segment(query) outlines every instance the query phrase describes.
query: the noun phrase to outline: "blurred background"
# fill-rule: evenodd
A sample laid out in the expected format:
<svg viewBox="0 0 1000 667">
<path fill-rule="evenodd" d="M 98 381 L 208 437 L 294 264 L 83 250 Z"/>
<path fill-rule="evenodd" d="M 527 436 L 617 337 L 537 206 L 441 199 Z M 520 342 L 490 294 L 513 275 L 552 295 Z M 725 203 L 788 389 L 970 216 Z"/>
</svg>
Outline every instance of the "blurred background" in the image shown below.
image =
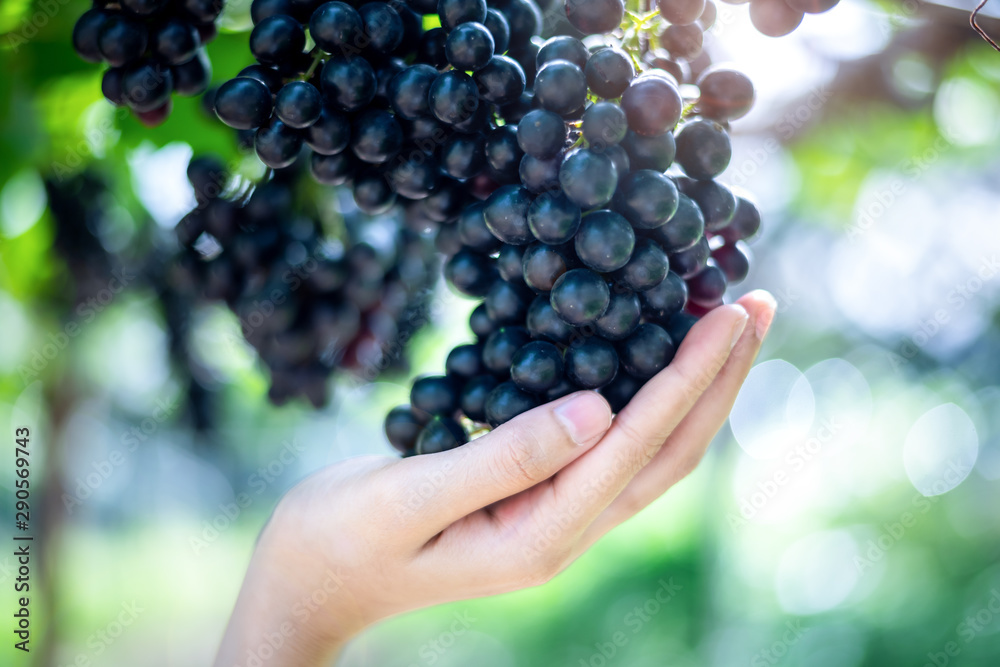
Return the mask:
<svg viewBox="0 0 1000 667">
<path fill-rule="evenodd" d="M 830 667 L 1000 665 L 1000 56 L 969 29 L 967 6 L 846 0 L 782 40 L 763 37 L 749 26 L 746 8 L 722 4 L 707 43 L 716 61 L 734 60 L 758 86 L 758 106 L 733 126 L 736 155 L 723 179 L 760 203 L 765 222 L 745 289 L 768 288 L 780 304 L 774 328 L 724 430 L 698 471 L 543 588 L 421 611 L 383 623 L 353 642 L 339 664 L 353 666 L 658 666 L 803 665 Z M 45 561 L 35 560 L 34 665 L 208 665 L 228 618 L 257 534 L 281 494 L 318 467 L 361 453 L 392 453 L 380 431 L 384 413 L 405 399 L 413 375 L 440 372 L 448 349 L 471 338 L 465 322 L 474 304 L 439 285 L 430 307 L 431 322 L 410 343 L 408 369 L 383 372 L 372 383 L 341 376 L 322 410 L 300 401 L 276 408 L 267 401 L 267 379 L 231 312 L 220 304 L 176 302 L 155 279 L 175 243 L 172 228 L 195 201 L 183 173 L 189 157 L 207 151 L 238 161 L 235 141 L 193 100 L 177 99 L 169 122 L 150 131 L 100 98 L 100 71 L 75 57 L 68 38 L 74 21 L 89 6 L 80 1 L 2 0 L 0 11 L 0 430 L 9 446 L 15 426 L 32 428 L 35 530 Z M 217 81 L 233 76 L 249 60 L 247 3 L 232 3 L 210 52 Z M 11 619 L 16 562 L 6 547 L 0 559 L 3 616 Z M 13 516 L 13 453 L 2 457 L 0 509 Z M 86 225 L 67 226 L 59 212 L 68 200 L 86 207 Z M 5 631 L 0 663 L 24 660 Z M 6 520 L 0 538 L 11 544 Z"/>
</svg>

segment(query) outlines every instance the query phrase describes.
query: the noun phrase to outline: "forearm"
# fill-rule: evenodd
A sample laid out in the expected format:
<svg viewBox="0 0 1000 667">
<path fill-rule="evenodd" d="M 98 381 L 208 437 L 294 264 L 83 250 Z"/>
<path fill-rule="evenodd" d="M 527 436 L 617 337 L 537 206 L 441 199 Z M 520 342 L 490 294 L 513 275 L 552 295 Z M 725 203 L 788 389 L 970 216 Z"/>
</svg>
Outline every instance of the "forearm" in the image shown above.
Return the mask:
<svg viewBox="0 0 1000 667">
<path fill-rule="evenodd" d="M 329 569 L 314 585 L 303 586 L 287 575 L 286 567 L 294 565 L 262 543 L 253 557 L 215 661 L 215 667 L 249 667 L 262 663 L 272 667 L 325 667 L 330 666 L 352 633 L 341 619 L 345 604 L 341 594 L 341 575 Z"/>
</svg>

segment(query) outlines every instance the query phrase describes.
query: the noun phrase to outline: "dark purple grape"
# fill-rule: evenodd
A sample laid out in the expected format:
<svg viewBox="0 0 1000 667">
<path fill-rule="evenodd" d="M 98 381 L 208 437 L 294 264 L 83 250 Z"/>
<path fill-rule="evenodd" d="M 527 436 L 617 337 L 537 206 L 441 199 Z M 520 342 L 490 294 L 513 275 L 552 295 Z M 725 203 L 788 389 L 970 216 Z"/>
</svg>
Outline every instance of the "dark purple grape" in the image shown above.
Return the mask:
<svg viewBox="0 0 1000 667">
<path fill-rule="evenodd" d="M 727 243 L 712 251 L 712 258 L 723 272 L 728 283 L 732 284 L 740 282 L 745 279 L 749 271 L 750 263 L 747 251 L 741 242 Z"/>
<path fill-rule="evenodd" d="M 438 0 L 437 11 L 443 28 L 450 31 L 459 25 L 468 22 L 484 23 L 487 12 L 487 5 L 485 0 Z"/>
<path fill-rule="evenodd" d="M 689 295 L 689 300 L 695 304 L 707 307 L 717 303 L 723 298 L 727 285 L 727 280 L 722 270 L 717 266 L 709 264 L 695 275 L 687 279 Z"/>
<path fill-rule="evenodd" d="M 355 120 L 351 131 L 352 135 L 350 146 L 353 153 L 362 161 L 372 164 L 383 164 L 399 151 L 402 145 L 403 137 L 402 130 L 395 118 L 389 112 L 378 110 L 369 110 Z"/>
<path fill-rule="evenodd" d="M 386 175 L 394 190 L 399 194 L 411 200 L 421 200 L 427 198 L 438 186 L 440 182 L 440 169 L 436 161 L 419 152 L 415 152 L 406 159 L 398 155 L 393 166 L 386 171 Z"/>
<path fill-rule="evenodd" d="M 600 393 L 605 397 L 614 413 L 618 413 L 625 407 L 644 385 L 644 382 L 637 379 L 624 372 L 619 372 L 613 381 L 600 389 Z"/>
<path fill-rule="evenodd" d="M 531 340 L 527 330 L 519 326 L 507 326 L 499 329 L 489 335 L 483 349 L 483 363 L 492 373 L 504 377 L 508 376 L 515 352 Z"/>
<path fill-rule="evenodd" d="M 102 93 L 106 99 L 116 106 L 121 106 L 125 105 L 124 92 L 124 78 L 125 68 L 115 68 L 113 67 L 106 70 L 102 77 Z"/>
<path fill-rule="evenodd" d="M 511 325 L 523 323 L 533 296 L 522 284 L 509 282 L 505 280 L 496 280 L 487 293 L 484 301 L 489 318 L 501 325 Z"/>
<path fill-rule="evenodd" d="M 564 35 L 560 35 L 547 39 L 540 49 L 536 57 L 536 68 L 541 69 L 546 63 L 556 60 L 567 60 L 582 69 L 586 66 L 590 56 L 590 52 L 582 42 L 574 37 Z"/>
<path fill-rule="evenodd" d="M 524 187 L 532 193 L 542 193 L 555 190 L 559 187 L 560 181 L 559 177 L 563 156 L 559 155 L 549 159 L 540 159 L 526 153 L 522 158 L 518 171 L 519 177 Z"/>
<path fill-rule="evenodd" d="M 707 238 L 704 237 L 689 249 L 670 255 L 670 260 L 671 270 L 683 278 L 688 279 L 700 271 L 706 266 L 710 253 L 710 249 Z"/>
<path fill-rule="evenodd" d="M 624 139 L 628 130 L 628 125 L 626 117 L 620 106 L 610 102 L 598 102 L 587 108 L 583 115 L 582 122 L 582 132 L 591 149 L 600 152 L 609 146 L 616 145 Z"/>
<path fill-rule="evenodd" d="M 462 180 L 474 177 L 486 167 L 485 152 L 485 140 L 482 134 L 470 135 L 456 134 L 451 137 L 442 145 L 440 159 L 441 167 L 446 173 L 454 178 Z"/>
<path fill-rule="evenodd" d="M 669 52 L 672 57 L 683 60 L 692 60 L 702 53 L 703 45 L 703 32 L 701 26 L 696 24 L 684 25 L 678 25 L 674 24 L 667 27 L 660 36 L 660 45 Z"/>
<path fill-rule="evenodd" d="M 402 454 L 411 454 L 415 451 L 416 443 L 422 429 L 422 425 L 408 404 L 391 409 L 385 420 L 384 427 L 386 436 L 392 446 Z"/>
<path fill-rule="evenodd" d="M 485 146 L 485 154 L 487 162 L 492 169 L 499 175 L 506 175 L 511 181 L 518 178 L 517 174 L 521 158 L 525 155 L 518 144 L 516 128 L 509 125 L 504 125 L 489 132 L 486 137 Z"/>
<path fill-rule="evenodd" d="M 416 453 L 422 455 L 443 452 L 453 449 L 467 442 L 467 437 L 462 428 L 455 420 L 448 418 L 434 417 L 424 428 L 419 435 L 416 446 Z"/>
<path fill-rule="evenodd" d="M 343 184 L 350 178 L 355 168 L 355 160 L 346 152 L 330 155 L 325 155 L 314 152 L 310 159 L 310 171 L 314 179 L 321 184 L 334 186 Z"/>
<path fill-rule="evenodd" d="M 349 145 L 351 128 L 350 119 L 345 115 L 333 109 L 326 107 L 321 110 L 319 118 L 308 129 L 304 134 L 305 143 L 315 152 L 324 155 L 335 155 L 341 152 Z"/>
<path fill-rule="evenodd" d="M 700 18 L 705 9 L 706 4 L 705 0 L 658 0 L 657 5 L 660 15 L 671 24 L 682 25 L 692 24 Z"/>
<path fill-rule="evenodd" d="M 540 243 L 533 243 L 525 251 L 522 258 L 523 276 L 526 285 L 537 292 L 549 292 L 558 278 L 570 268 L 569 263 L 562 253 L 553 247 Z"/>
<path fill-rule="evenodd" d="M 524 72 L 519 64 L 511 58 L 501 55 L 494 55 L 487 64 L 473 74 L 473 78 L 477 85 L 482 98 L 488 102 L 499 105 L 506 105 L 517 101 L 524 92 L 526 85 Z"/>
<path fill-rule="evenodd" d="M 644 315 L 648 318 L 659 323 L 664 323 L 683 309 L 687 302 L 687 285 L 679 275 L 671 271 L 663 281 L 655 287 L 640 294 Z"/>
<path fill-rule="evenodd" d="M 509 24 L 511 51 L 515 46 L 528 49 L 524 54 L 533 65 L 538 49 L 531 41 L 532 37 L 541 34 L 543 19 L 538 6 L 530 0 L 498 0 L 495 4 L 495 8 L 503 15 Z"/>
<path fill-rule="evenodd" d="M 369 2 L 359 7 L 358 12 L 363 24 L 368 48 L 378 54 L 389 54 L 399 46 L 403 39 L 404 33 L 404 24 L 399 14 L 390 4 L 383 2 Z"/>
<path fill-rule="evenodd" d="M 310 127 L 320 118 L 322 111 L 322 98 L 318 89 L 311 84 L 303 81 L 294 81 L 287 84 L 280 90 L 275 99 L 274 108 L 275 115 L 288 126 L 294 129 L 304 129 Z"/>
<path fill-rule="evenodd" d="M 114 67 L 121 67 L 131 63 L 141 58 L 147 47 L 149 36 L 147 28 L 144 24 L 134 21 L 122 15 L 108 15 L 100 27 L 100 31 L 98 35 L 98 46 L 103 59 L 110 65 Z"/>
<path fill-rule="evenodd" d="M 467 382 L 461 394 L 460 403 L 462 411 L 468 418 L 476 422 L 483 422 L 487 421 L 486 412 L 486 402 L 489 394 L 499 383 L 494 375 L 478 375 Z"/>
<path fill-rule="evenodd" d="M 174 92 L 182 96 L 193 96 L 202 94 L 206 91 L 211 81 L 212 71 L 209 59 L 204 49 L 199 49 L 195 56 L 186 62 L 171 68 L 174 85 Z"/>
<path fill-rule="evenodd" d="M 753 25 L 758 31 L 767 36 L 774 37 L 780 37 L 788 34 L 795 30 L 802 22 L 804 14 L 801 10 L 793 8 L 783 0 L 754 0 L 750 4 L 750 18 Z"/>
<path fill-rule="evenodd" d="M 612 382 L 618 371 L 619 362 L 618 355 L 612 344 L 600 338 L 594 337 L 569 347 L 566 351 L 564 360 L 566 376 L 577 386 L 584 389 L 598 389 Z"/>
<path fill-rule="evenodd" d="M 151 112 L 161 108 L 170 101 L 170 96 L 173 90 L 173 79 L 171 70 L 153 60 L 137 61 L 125 68 L 122 82 L 123 98 L 126 104 L 133 110 L 139 113 Z"/>
<path fill-rule="evenodd" d="M 630 129 L 620 145 L 624 148 L 630 161 L 630 165 L 633 170 L 647 169 L 659 172 L 663 172 L 667 170 L 674 160 L 676 148 L 673 132 L 665 132 L 659 135 L 651 136 L 642 136 Z"/>
<path fill-rule="evenodd" d="M 756 235 L 759 230 L 761 222 L 760 212 L 752 202 L 742 197 L 736 197 L 736 209 L 728 225 L 719 230 L 719 235 L 729 243 L 749 239 Z"/>
<path fill-rule="evenodd" d="M 328 53 L 343 56 L 357 55 L 360 50 L 359 45 L 359 37 L 363 34 L 364 26 L 361 15 L 355 8 L 343 2 L 333 1 L 321 5 L 313 12 L 309 21 L 310 34 L 319 48 Z"/>
<path fill-rule="evenodd" d="M 396 196 L 385 178 L 379 173 L 372 171 L 356 177 L 354 181 L 353 194 L 355 202 L 360 210 L 371 215 L 383 213 L 389 210 L 395 202 Z"/>
<path fill-rule="evenodd" d="M 280 169 L 290 166 L 298 156 L 303 142 L 301 134 L 278 119 L 273 119 L 270 124 L 263 126 L 257 131 L 254 144 L 258 156 L 265 165 L 274 169 Z"/>
<path fill-rule="evenodd" d="M 621 340 L 627 337 L 639 326 L 641 319 L 641 305 L 638 295 L 634 292 L 625 290 L 613 292 L 607 311 L 594 324 L 595 331 L 605 339 L 613 341 Z"/>
<path fill-rule="evenodd" d="M 476 111 L 479 105 L 479 97 L 477 87 L 473 79 L 463 72 L 455 71 L 448 71 L 438 75 L 429 88 L 428 99 L 431 113 L 440 121 L 449 124 L 458 123 L 471 117 Z"/>
<path fill-rule="evenodd" d="M 446 56 L 450 64 L 458 70 L 467 71 L 475 71 L 481 69 L 489 63 L 494 54 L 495 45 L 491 33 L 482 23 L 472 22 L 466 22 L 452 29 L 447 38 L 445 48 Z"/>
<path fill-rule="evenodd" d="M 571 0 L 566 3 L 566 13 L 570 23 L 578 30 L 586 35 L 609 33 L 618 28 L 625 15 L 625 6 L 623 0 Z"/>
<path fill-rule="evenodd" d="M 250 7 L 250 11 L 252 22 L 254 26 L 270 16 L 285 14 L 283 15 L 289 15 L 293 14 L 294 8 L 291 0 L 253 0 Z"/>
<path fill-rule="evenodd" d="M 92 8 L 81 15 L 74 26 L 72 37 L 73 46 L 77 54 L 87 62 L 98 63 L 104 60 L 99 44 L 99 36 L 104 26 L 109 19 L 109 15 L 100 9 Z"/>
<path fill-rule="evenodd" d="M 685 195 L 681 194 L 678 198 L 677 210 L 667 223 L 650 231 L 650 236 L 668 253 L 677 253 L 692 247 L 704 236 L 705 224 L 703 215 L 697 204 Z"/>
<path fill-rule="evenodd" d="M 469 250 L 463 249 L 453 255 L 446 265 L 445 270 L 446 279 L 456 289 L 467 296 L 481 297 L 485 295 L 498 277 L 493 261 L 489 256 Z"/>
<path fill-rule="evenodd" d="M 639 326 L 634 333 L 619 345 L 619 352 L 621 363 L 625 371 L 638 379 L 649 379 L 668 365 L 673 358 L 676 351 L 674 343 L 667 332 L 660 326 L 650 323 L 646 323 Z"/>
<path fill-rule="evenodd" d="M 511 380 L 522 390 L 530 393 L 541 394 L 557 386 L 563 377 L 563 362 L 562 355 L 557 347 L 553 343 L 542 341 L 533 341 L 520 348 L 513 357 L 511 371 Z"/>
<path fill-rule="evenodd" d="M 710 180 L 721 174 L 729 164 L 732 156 L 732 147 L 728 133 L 721 125 L 711 120 L 695 120 L 684 125 L 676 136 L 676 161 L 688 176 L 700 180 Z"/>
<path fill-rule="evenodd" d="M 734 120 L 747 114 L 752 107 L 755 97 L 754 87 L 749 78 L 741 72 L 726 67 L 714 66 L 705 70 L 698 79 L 697 84 L 701 92 L 698 104 L 698 110 L 704 116 L 720 121 Z"/>
<path fill-rule="evenodd" d="M 602 98 L 609 99 L 620 97 L 627 88 L 635 75 L 635 67 L 629 55 L 620 49 L 614 48 L 604 48 L 592 55 L 587 63 L 585 73 L 587 84 L 592 92 Z"/>
<path fill-rule="evenodd" d="M 482 363 L 482 346 L 478 344 L 467 344 L 454 347 L 446 358 L 445 368 L 448 376 L 457 378 L 468 379 L 486 372 L 485 367 Z"/>
<path fill-rule="evenodd" d="M 680 117 L 683 103 L 679 93 L 674 85 L 664 76 L 647 75 L 634 79 L 622 95 L 621 106 L 628 119 L 629 127 L 638 134 L 644 136 L 660 135 L 673 129 Z"/>
<path fill-rule="evenodd" d="M 523 152 L 539 159 L 549 159 L 554 157 L 562 150 L 566 143 L 567 131 L 564 120 L 556 113 L 541 109 L 537 109 L 526 114 L 517 126 L 517 141 Z"/>
<path fill-rule="evenodd" d="M 566 323 L 576 326 L 581 326 L 593 323 L 605 313 L 610 301 L 610 291 L 606 282 L 599 274 L 587 269 L 579 268 L 570 270 L 561 276 L 553 286 L 550 297 L 551 306 Z"/>
<path fill-rule="evenodd" d="M 284 85 L 282 76 L 278 71 L 268 66 L 258 64 L 254 64 L 245 68 L 239 72 L 238 77 L 246 77 L 256 79 L 264 84 L 272 94 L 276 94 Z"/>
<path fill-rule="evenodd" d="M 531 232 L 539 241 L 552 245 L 558 245 L 569 242 L 576 234 L 579 228 L 581 220 L 581 212 L 580 207 L 573 203 L 562 192 L 548 192 L 537 197 L 530 205 L 527 215 L 527 223 Z"/>
<path fill-rule="evenodd" d="M 662 226 L 674 216 L 678 209 L 679 195 L 677 188 L 673 181 L 661 173 L 650 170 L 636 170 L 622 180 L 615 198 L 615 209 L 620 213 L 637 229 L 652 229 Z"/>
<path fill-rule="evenodd" d="M 496 261 L 499 274 L 505 280 L 512 283 L 523 283 L 523 256 L 526 246 L 522 245 L 515 245 L 503 244 L 498 254 Z"/>
<path fill-rule="evenodd" d="M 185 21 L 177 19 L 170 19 L 158 27 L 152 35 L 151 46 L 153 53 L 160 61 L 170 65 L 177 65 L 188 61 L 194 57 L 201 44 L 198 32 L 193 25 Z"/>
<path fill-rule="evenodd" d="M 691 329 L 698 321 L 697 317 L 685 312 L 680 312 L 670 318 L 665 327 L 666 330 L 677 348 L 679 348 L 681 344 Z"/>
<path fill-rule="evenodd" d="M 737 204 L 736 199 L 731 190 L 715 180 L 683 182 L 683 192 L 696 203 L 704 216 L 706 232 L 717 232 L 729 225 L 735 214 Z"/>
<path fill-rule="evenodd" d="M 267 64 L 280 64 L 288 61 L 302 53 L 305 45 L 305 34 L 300 23 L 292 17 L 285 15 L 276 15 L 268 18 L 256 25 L 251 33 L 249 42 L 251 52 L 259 62 Z"/>
<path fill-rule="evenodd" d="M 410 400 L 413 411 L 420 418 L 426 419 L 433 416 L 451 416 L 458 408 L 458 393 L 455 382 L 446 376 L 427 376 L 414 381 L 410 394 Z"/>
<path fill-rule="evenodd" d="M 459 216 L 457 223 L 462 243 L 475 251 L 488 254 L 497 251 L 502 243 L 491 233 L 486 225 L 483 213 L 484 204 L 479 201 L 465 208 Z"/>
<path fill-rule="evenodd" d="M 490 319 L 486 311 L 484 304 L 480 303 L 473 311 L 470 316 L 470 329 L 479 339 L 485 339 L 500 327 Z"/>
<path fill-rule="evenodd" d="M 527 213 L 532 201 L 532 195 L 523 188 L 513 185 L 499 187 L 485 202 L 484 215 L 487 226 L 496 237 L 505 243 L 513 245 L 523 245 L 530 242 L 533 238 L 527 222 Z"/>
<path fill-rule="evenodd" d="M 486 18 L 483 23 L 490 32 L 494 40 L 494 50 L 496 54 L 503 54 L 508 50 L 510 42 L 510 27 L 505 17 L 498 11 L 494 9 L 488 9 Z"/>
<path fill-rule="evenodd" d="M 649 239 L 639 239 L 628 263 L 614 274 L 614 278 L 633 290 L 644 291 L 652 288 L 659 284 L 666 276 L 669 270 L 669 263 L 667 255 L 655 242 Z"/>
<path fill-rule="evenodd" d="M 487 398 L 485 409 L 487 421 L 491 426 L 496 427 L 539 405 L 538 399 L 520 389 L 512 382 L 508 381 L 500 384 L 491 391 Z"/>
<path fill-rule="evenodd" d="M 532 337 L 548 340 L 559 343 L 564 343 L 568 341 L 573 332 L 572 327 L 563 320 L 551 305 L 549 295 L 541 294 L 536 297 L 529 307 L 526 318 L 526 326 Z"/>
<path fill-rule="evenodd" d="M 610 202 L 614 195 L 618 180 L 617 168 L 611 158 L 604 154 L 585 149 L 580 149 L 571 153 L 561 164 L 558 177 L 561 188 L 568 199 L 585 210 L 602 206 Z"/>
<path fill-rule="evenodd" d="M 582 108 L 586 100 L 587 88 L 587 82 L 583 72 L 577 65 L 565 60 L 558 60 L 548 62 L 538 70 L 533 87 L 535 98 L 543 108 L 561 115 L 568 114 Z"/>
<path fill-rule="evenodd" d="M 600 210 L 584 216 L 574 242 L 577 255 L 584 264 L 595 271 L 602 272 L 610 272 L 621 268 L 628 262 L 635 246 L 635 234 L 627 220 L 617 213 L 607 210 Z"/>
<path fill-rule="evenodd" d="M 322 88 L 327 100 L 340 110 L 351 112 L 360 110 L 367 106 L 375 96 L 377 89 L 377 79 L 374 71 L 366 59 L 359 57 L 331 57 L 323 67 L 321 75 Z"/>
</svg>

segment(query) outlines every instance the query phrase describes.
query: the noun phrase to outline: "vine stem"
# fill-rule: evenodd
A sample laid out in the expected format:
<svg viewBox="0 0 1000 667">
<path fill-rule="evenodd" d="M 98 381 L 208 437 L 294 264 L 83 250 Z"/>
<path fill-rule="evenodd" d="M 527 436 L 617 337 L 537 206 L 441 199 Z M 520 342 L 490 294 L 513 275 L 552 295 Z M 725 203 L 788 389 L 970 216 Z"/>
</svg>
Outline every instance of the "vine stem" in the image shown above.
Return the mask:
<svg viewBox="0 0 1000 667">
<path fill-rule="evenodd" d="M 322 60 L 322 52 L 319 47 L 315 47 L 313 53 L 313 59 L 307 71 L 302 76 L 302 80 L 307 80 L 311 78 L 315 72 L 319 64 Z"/>
<path fill-rule="evenodd" d="M 977 7 L 972 11 L 970 18 L 970 23 L 973 29 L 987 42 L 996 50 L 1000 53 L 1000 46 L 978 25 L 977 20 L 978 15 L 988 2 L 988 0 L 981 0 Z"/>
</svg>

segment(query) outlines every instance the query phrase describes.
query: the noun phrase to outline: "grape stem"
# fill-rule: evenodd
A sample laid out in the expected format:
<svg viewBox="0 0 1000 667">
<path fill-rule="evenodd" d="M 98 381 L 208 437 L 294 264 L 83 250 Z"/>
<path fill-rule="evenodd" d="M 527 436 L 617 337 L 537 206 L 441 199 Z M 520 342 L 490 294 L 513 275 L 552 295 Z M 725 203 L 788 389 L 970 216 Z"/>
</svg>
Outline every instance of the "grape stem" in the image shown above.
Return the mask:
<svg viewBox="0 0 1000 667">
<path fill-rule="evenodd" d="M 302 75 L 301 80 L 307 80 L 311 78 L 315 72 L 319 64 L 322 60 L 322 56 L 323 54 L 319 47 L 315 47 L 312 53 L 313 58 L 312 62 L 306 72 Z"/>
<path fill-rule="evenodd" d="M 981 0 L 977 7 L 972 11 L 970 18 L 970 23 L 973 29 L 987 42 L 996 50 L 1000 52 L 1000 46 L 978 25 L 977 20 L 978 15 L 988 2 L 988 0 Z"/>
</svg>

